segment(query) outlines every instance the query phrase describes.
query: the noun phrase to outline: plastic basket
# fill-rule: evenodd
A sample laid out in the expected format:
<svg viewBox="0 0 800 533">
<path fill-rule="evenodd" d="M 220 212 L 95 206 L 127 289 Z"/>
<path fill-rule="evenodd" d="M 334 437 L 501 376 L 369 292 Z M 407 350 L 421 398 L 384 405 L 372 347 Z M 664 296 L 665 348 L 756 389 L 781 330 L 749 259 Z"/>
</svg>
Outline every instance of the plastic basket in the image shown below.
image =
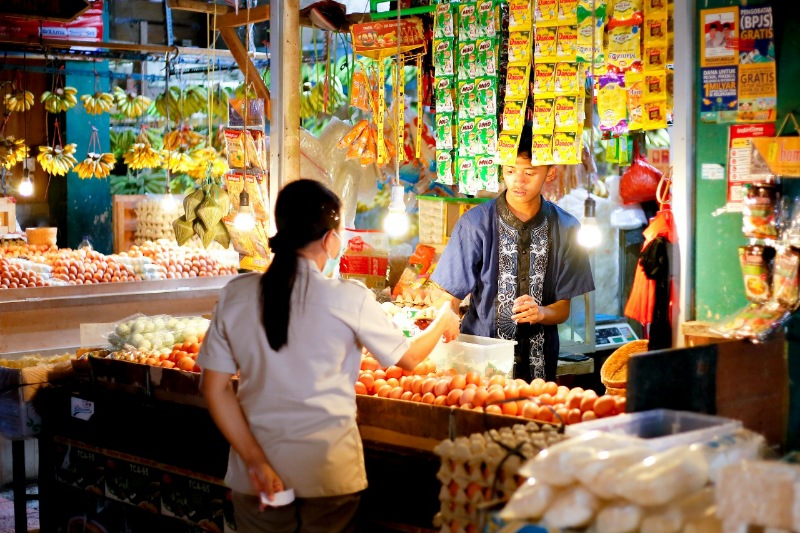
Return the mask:
<svg viewBox="0 0 800 533">
<path fill-rule="evenodd" d="M 460 373 L 476 371 L 482 375 L 489 377 L 496 374 L 501 374 L 509 377 L 513 376 L 514 354 L 514 346 L 518 343 L 515 341 L 461 334 L 455 342 L 437 344 L 430 356 L 431 360 L 436 364 L 437 368 L 452 369 Z"/>
</svg>

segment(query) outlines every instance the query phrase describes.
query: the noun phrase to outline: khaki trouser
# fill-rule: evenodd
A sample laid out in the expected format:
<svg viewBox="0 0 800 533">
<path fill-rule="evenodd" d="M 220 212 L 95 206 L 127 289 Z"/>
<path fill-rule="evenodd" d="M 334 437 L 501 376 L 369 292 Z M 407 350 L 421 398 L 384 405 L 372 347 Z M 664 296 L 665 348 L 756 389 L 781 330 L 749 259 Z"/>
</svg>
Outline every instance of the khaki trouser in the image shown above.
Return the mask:
<svg viewBox="0 0 800 533">
<path fill-rule="evenodd" d="M 276 508 L 268 507 L 263 511 L 259 511 L 260 499 L 256 496 L 240 493 L 233 491 L 234 515 L 238 533 L 352 533 L 356 531 L 356 517 L 361 495 L 360 493 L 341 496 L 312 498 L 297 498 L 292 504 Z"/>
</svg>

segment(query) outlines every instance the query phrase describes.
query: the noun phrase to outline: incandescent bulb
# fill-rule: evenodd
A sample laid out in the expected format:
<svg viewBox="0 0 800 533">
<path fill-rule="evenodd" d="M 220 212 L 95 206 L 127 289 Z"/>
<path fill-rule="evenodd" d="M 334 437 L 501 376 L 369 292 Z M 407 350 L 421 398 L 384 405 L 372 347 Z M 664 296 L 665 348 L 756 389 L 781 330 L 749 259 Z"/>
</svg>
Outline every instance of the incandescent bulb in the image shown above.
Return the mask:
<svg viewBox="0 0 800 533">
<path fill-rule="evenodd" d="M 256 223 L 252 208 L 249 203 L 249 194 L 243 190 L 240 194 L 239 200 L 240 204 L 237 214 L 234 219 L 234 226 L 237 230 L 244 231 L 250 231 L 254 229 L 256 225 Z"/>
<path fill-rule="evenodd" d="M 383 227 L 385 232 L 392 237 L 402 237 L 408 232 L 410 225 L 404 201 L 404 188 L 401 186 L 392 186 L 390 203 L 388 209 L 388 213 L 384 220 Z"/>
<path fill-rule="evenodd" d="M 23 176 L 22 180 L 19 185 L 18 191 L 21 196 L 31 196 L 33 193 L 33 184 L 30 178 L 29 170 L 26 167 L 23 171 Z"/>
<path fill-rule="evenodd" d="M 584 218 L 581 227 L 578 232 L 577 238 L 579 245 L 588 248 L 595 248 L 600 244 L 602 237 L 595 215 L 595 201 L 590 196 L 586 198 Z"/>
<path fill-rule="evenodd" d="M 162 210 L 167 211 L 173 211 L 177 209 L 178 205 L 177 201 L 174 197 L 170 191 L 162 198 L 161 202 L 161 206 Z"/>
</svg>

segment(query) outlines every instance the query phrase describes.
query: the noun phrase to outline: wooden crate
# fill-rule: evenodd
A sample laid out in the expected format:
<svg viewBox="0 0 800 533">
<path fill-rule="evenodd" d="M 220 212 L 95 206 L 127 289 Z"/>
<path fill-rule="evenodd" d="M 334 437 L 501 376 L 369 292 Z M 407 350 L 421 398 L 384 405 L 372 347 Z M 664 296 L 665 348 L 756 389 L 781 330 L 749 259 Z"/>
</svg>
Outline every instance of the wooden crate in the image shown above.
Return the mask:
<svg viewBox="0 0 800 533">
<path fill-rule="evenodd" d="M 139 202 L 146 199 L 146 195 L 113 195 L 113 210 L 112 214 L 113 232 L 113 249 L 114 253 L 118 253 L 129 250 L 134 243 L 137 226 L 136 214 L 135 210 Z"/>
<path fill-rule="evenodd" d="M 12 233 L 16 232 L 16 203 L 7 198 L 0 198 L 0 234 Z"/>
</svg>

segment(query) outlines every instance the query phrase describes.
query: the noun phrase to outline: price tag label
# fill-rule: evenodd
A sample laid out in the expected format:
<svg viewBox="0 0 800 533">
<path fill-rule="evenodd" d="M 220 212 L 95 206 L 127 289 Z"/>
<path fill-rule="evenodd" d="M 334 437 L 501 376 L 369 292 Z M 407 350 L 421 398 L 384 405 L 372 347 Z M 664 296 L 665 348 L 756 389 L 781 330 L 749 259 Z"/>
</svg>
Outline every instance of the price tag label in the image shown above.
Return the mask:
<svg viewBox="0 0 800 533">
<path fill-rule="evenodd" d="M 86 421 L 87 421 L 94 415 L 94 402 L 75 397 L 71 397 L 71 413 L 72 417 Z"/>
</svg>

